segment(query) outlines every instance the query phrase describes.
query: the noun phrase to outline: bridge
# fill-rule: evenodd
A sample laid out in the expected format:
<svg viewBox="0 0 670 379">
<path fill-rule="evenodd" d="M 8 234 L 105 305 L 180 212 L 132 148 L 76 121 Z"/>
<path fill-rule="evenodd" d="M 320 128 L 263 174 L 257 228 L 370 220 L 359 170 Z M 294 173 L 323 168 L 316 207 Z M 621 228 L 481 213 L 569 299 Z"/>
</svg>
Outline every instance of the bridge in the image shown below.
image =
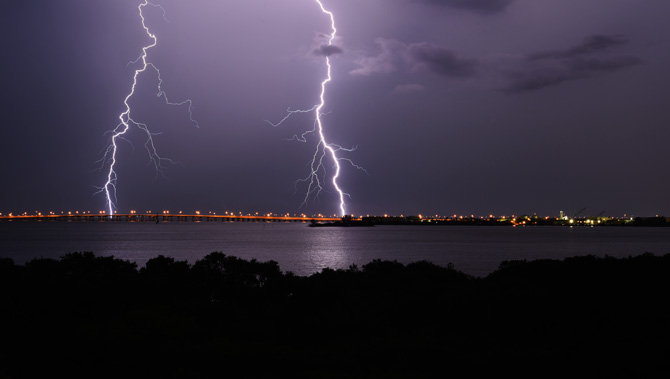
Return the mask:
<svg viewBox="0 0 670 379">
<path fill-rule="evenodd" d="M 18 215 L 4 215 L 0 214 L 0 222 L 5 221 L 36 221 L 99 222 L 152 222 L 156 223 L 165 222 L 304 222 L 325 222 L 340 221 L 341 218 L 328 217 L 290 216 L 262 215 L 241 215 L 227 214 L 223 215 L 209 214 L 178 214 L 162 213 L 154 214 L 150 213 L 140 214 L 135 213 L 125 214 L 115 214 L 111 216 L 106 214 L 78 213 L 70 214 L 40 214 L 30 215 L 26 214 Z"/>
</svg>

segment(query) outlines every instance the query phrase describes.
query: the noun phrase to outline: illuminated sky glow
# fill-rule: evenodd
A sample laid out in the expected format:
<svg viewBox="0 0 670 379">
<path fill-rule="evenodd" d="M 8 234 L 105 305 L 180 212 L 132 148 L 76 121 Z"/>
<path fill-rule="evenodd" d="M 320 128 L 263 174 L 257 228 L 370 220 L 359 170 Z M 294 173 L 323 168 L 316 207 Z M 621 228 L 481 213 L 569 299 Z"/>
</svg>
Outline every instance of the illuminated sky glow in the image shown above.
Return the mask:
<svg viewBox="0 0 670 379">
<path fill-rule="evenodd" d="M 120 210 L 194 210 L 341 214 L 339 194 L 332 183 L 335 166 L 331 155 L 324 158 L 323 191 L 303 206 L 306 182 L 297 193 L 294 181 L 309 174 L 318 134 L 302 134 L 314 128 L 314 113 L 292 116 L 279 127 L 272 127 L 264 120 L 280 121 L 287 109 L 311 108 L 319 99 L 326 61 L 333 64 L 320 115 L 325 141 L 333 149 L 357 147 L 354 152 L 336 151 L 342 168 L 336 182 L 346 193 L 346 214 L 523 214 L 556 215 L 586 208 L 585 215 L 670 215 L 666 153 L 670 121 L 666 101 L 670 96 L 670 27 L 664 17 L 670 13 L 668 1 L 590 0 L 485 0 L 468 2 L 453 0 L 321 0 L 323 7 L 335 15 L 337 37 L 330 46 L 320 33 L 330 33 L 327 16 L 314 0 L 267 1 L 155 0 L 167 13 L 147 4 L 144 9 L 146 31 L 137 15 L 141 0 L 8 1 L 0 13 L 0 38 L 8 57 L 1 64 L 3 126 L 0 130 L 0 176 L 0 212 L 67 210 L 107 211 L 104 196 L 92 196 L 91 185 L 103 186 L 109 179 L 109 159 L 96 163 L 108 150 L 112 130 L 121 131 L 130 126 L 123 139 L 116 138 L 116 197 L 109 193 Z M 186 104 L 170 108 L 156 90 L 170 94 L 170 99 L 191 99 L 200 128 L 193 127 Z M 127 66 L 153 42 L 148 31 L 160 42 L 149 49 L 145 69 L 132 81 L 143 60 Z M 292 135 L 309 139 L 308 144 L 285 140 Z M 350 159 L 370 173 L 363 173 L 341 158 Z M 154 143 L 142 147 L 149 136 Z"/>
</svg>

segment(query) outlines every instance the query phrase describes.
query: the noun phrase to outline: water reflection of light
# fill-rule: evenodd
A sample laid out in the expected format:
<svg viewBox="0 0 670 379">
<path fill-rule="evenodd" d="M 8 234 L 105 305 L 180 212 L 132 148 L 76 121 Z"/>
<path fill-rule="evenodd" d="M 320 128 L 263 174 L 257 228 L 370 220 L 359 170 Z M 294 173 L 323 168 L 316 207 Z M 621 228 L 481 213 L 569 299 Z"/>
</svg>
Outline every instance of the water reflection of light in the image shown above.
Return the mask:
<svg viewBox="0 0 670 379">
<path fill-rule="evenodd" d="M 349 250 L 347 236 L 349 231 L 344 228 L 315 228 L 311 236 L 307 243 L 308 248 L 303 250 L 303 258 L 311 267 L 315 272 L 327 267 L 334 268 L 345 268 L 352 264 L 354 260 Z"/>
</svg>

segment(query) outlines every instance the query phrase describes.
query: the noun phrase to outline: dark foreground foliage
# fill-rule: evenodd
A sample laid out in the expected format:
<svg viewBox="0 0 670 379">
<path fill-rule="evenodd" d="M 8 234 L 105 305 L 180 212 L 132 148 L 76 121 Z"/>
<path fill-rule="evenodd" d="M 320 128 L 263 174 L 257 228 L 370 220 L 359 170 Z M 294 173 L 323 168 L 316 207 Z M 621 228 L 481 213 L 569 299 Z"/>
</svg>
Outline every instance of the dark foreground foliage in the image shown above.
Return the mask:
<svg viewBox="0 0 670 379">
<path fill-rule="evenodd" d="M 669 310 L 670 256 L 643 255 L 626 259 L 580 257 L 558 261 L 506 262 L 487 278 L 473 278 L 458 271 L 423 262 L 404 265 L 396 262 L 378 261 L 345 270 L 326 270 L 306 278 L 281 272 L 276 262 L 248 261 L 214 252 L 192 265 L 159 255 L 139 270 L 134 263 L 87 253 L 66 254 L 61 260 L 38 259 L 21 266 L 0 258 L 0 378 L 75 377 L 245 378 L 256 377 L 335 378 L 500 377 L 510 373 L 515 377 L 670 378 L 670 315 Z"/>
</svg>

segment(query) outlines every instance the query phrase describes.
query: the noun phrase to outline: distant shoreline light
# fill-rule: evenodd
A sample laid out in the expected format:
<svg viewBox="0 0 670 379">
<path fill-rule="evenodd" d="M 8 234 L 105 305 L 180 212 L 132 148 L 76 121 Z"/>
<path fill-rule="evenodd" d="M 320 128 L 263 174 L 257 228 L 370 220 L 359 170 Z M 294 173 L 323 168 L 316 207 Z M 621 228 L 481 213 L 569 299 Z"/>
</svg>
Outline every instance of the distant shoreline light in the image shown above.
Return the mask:
<svg viewBox="0 0 670 379">
<path fill-rule="evenodd" d="M 114 210 L 114 215 L 108 215 L 105 210 L 93 211 L 55 211 L 43 212 L 39 211 L 16 213 L 0 213 L 0 220 L 22 219 L 77 218 L 95 219 L 104 217 L 111 218 L 125 218 L 129 220 L 150 217 L 156 218 L 161 217 L 167 220 L 178 218 L 252 219 L 264 220 L 338 220 L 342 218 L 336 214 L 330 215 L 318 214 L 290 213 L 226 211 L 222 212 L 210 211 L 205 212 L 198 210 L 192 211 L 148 210 L 140 211 L 133 209 L 124 214 Z M 393 215 L 386 213 L 380 215 L 350 215 L 344 216 L 356 220 L 367 219 L 376 219 L 382 223 L 388 223 L 404 221 L 408 223 L 455 222 L 494 222 L 505 223 L 517 226 L 558 224 L 567 225 L 594 225 L 612 223 L 632 222 L 638 219 L 664 219 L 670 223 L 670 218 L 657 215 L 650 217 L 636 217 L 626 214 L 614 217 L 608 216 L 590 216 L 570 217 L 562 215 L 558 217 L 530 215 L 504 215 L 498 216 L 491 214 L 486 216 L 464 215 L 453 214 L 446 216 L 436 214 L 428 216 L 423 214 L 413 215 Z"/>
</svg>

